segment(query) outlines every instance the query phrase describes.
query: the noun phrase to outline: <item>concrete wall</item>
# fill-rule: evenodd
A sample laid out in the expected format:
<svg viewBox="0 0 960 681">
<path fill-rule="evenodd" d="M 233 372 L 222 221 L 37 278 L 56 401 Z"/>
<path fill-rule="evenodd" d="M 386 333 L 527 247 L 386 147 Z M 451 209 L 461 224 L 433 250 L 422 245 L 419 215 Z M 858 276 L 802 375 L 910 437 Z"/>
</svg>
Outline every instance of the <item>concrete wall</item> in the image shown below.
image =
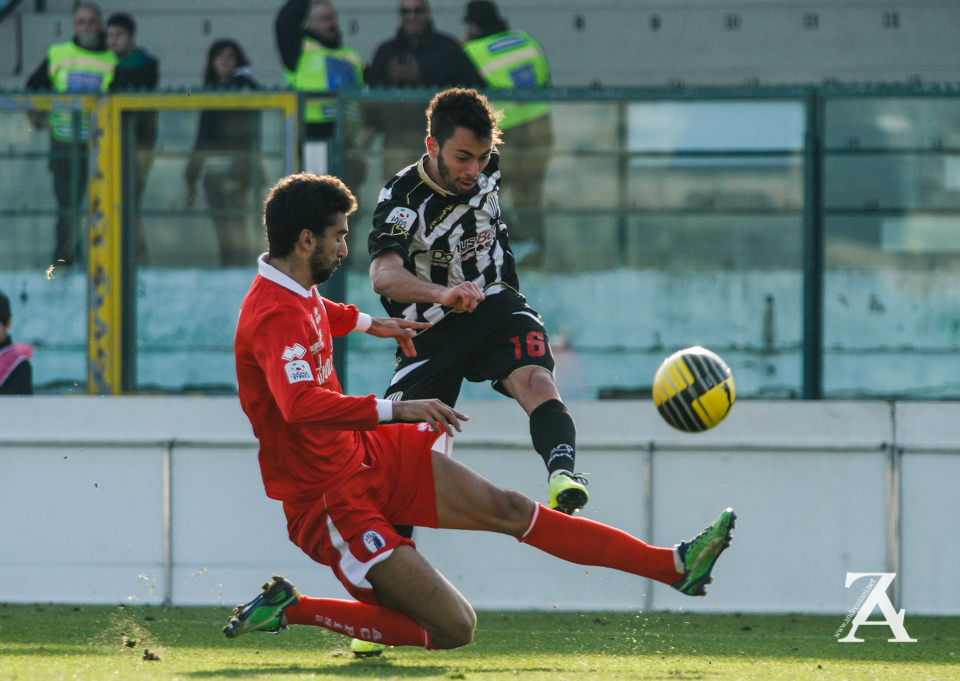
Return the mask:
<svg viewBox="0 0 960 681">
<path fill-rule="evenodd" d="M 727 421 L 710 433 L 687 435 L 670 431 L 649 402 L 578 402 L 571 405 L 579 427 L 579 468 L 590 473 L 591 501 L 584 516 L 617 526 L 655 544 L 670 545 L 692 536 L 728 504 L 740 515 L 733 547 L 718 565 L 707 599 L 689 599 L 659 584 L 607 570 L 566 564 L 502 535 L 418 529 L 418 547 L 479 608 L 846 612 L 860 595 L 844 589 L 845 572 L 897 571 L 900 605 L 910 613 L 959 614 L 960 598 L 950 566 L 960 563 L 960 545 L 953 541 L 952 488 L 960 477 L 960 405 L 870 402 L 782 402 L 740 401 Z M 234 398 L 140 397 L 32 397 L 0 400 L 0 602 L 233 604 L 248 599 L 274 571 L 286 575 L 307 594 L 343 597 L 345 593 L 326 568 L 314 564 L 287 541 L 281 507 L 263 495 L 251 431 Z M 526 419 L 513 402 L 464 402 L 462 406 L 473 418 L 455 444 L 455 456 L 497 483 L 543 499 L 547 496 L 541 461 L 529 449 Z"/>
</svg>

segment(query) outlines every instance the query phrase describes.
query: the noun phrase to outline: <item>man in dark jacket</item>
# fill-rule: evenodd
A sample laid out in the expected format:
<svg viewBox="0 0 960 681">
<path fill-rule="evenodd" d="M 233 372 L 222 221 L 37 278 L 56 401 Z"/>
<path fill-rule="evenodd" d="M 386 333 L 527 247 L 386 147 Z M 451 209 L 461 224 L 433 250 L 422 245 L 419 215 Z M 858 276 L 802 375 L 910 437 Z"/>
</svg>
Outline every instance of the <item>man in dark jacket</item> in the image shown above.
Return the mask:
<svg viewBox="0 0 960 681">
<path fill-rule="evenodd" d="M 136 23 L 129 14 L 120 12 L 112 15 L 108 18 L 106 38 L 108 48 L 114 53 L 118 60 L 110 87 L 111 91 L 140 91 L 156 89 L 159 77 L 159 62 L 154 56 L 136 45 Z M 134 120 L 136 152 L 136 188 L 137 238 L 135 251 L 140 265 L 146 264 L 146 235 L 143 221 L 139 218 L 140 202 L 148 174 L 152 166 L 157 135 L 157 113 L 153 111 L 143 111 L 131 114 Z"/>
<path fill-rule="evenodd" d="M 400 26 L 395 36 L 379 45 L 366 75 L 367 84 L 373 87 L 447 88 L 451 86 L 484 87 L 484 81 L 455 38 L 435 30 L 427 0 L 399 0 Z M 424 110 L 430 95 L 424 99 L 408 103 L 395 102 L 377 107 L 381 113 L 377 127 L 384 132 L 383 152 L 385 180 L 422 151 L 423 143 L 422 122 Z M 367 120 L 374 124 L 375 111 Z"/>
<path fill-rule="evenodd" d="M 484 81 L 464 54 L 458 41 L 449 35 L 437 32 L 434 27 L 427 0 L 401 0 L 399 9 L 401 25 L 395 36 L 379 45 L 367 75 L 367 82 L 374 87 L 413 87 L 484 86 Z"/>
</svg>

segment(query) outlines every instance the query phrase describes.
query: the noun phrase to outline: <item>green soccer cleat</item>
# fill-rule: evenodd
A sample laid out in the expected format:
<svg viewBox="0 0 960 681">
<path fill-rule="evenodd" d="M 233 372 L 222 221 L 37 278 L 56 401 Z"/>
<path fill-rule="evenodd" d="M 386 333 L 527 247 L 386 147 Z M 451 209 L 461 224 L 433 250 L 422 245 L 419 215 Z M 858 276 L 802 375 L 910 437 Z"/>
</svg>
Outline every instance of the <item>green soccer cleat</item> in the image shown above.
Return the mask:
<svg viewBox="0 0 960 681">
<path fill-rule="evenodd" d="M 685 594 L 693 596 L 702 596 L 706 594 L 705 586 L 712 582 L 711 572 L 719 556 L 730 544 L 733 529 L 735 525 L 736 516 L 732 508 L 726 508 L 716 521 L 691 540 L 676 545 L 677 554 L 684 567 L 684 574 L 682 579 L 672 584 L 673 588 Z"/>
<path fill-rule="evenodd" d="M 572 473 L 564 470 L 554 471 L 549 478 L 549 498 L 548 507 L 562 512 L 571 515 L 585 506 L 589 497 L 586 487 L 587 481 L 585 475 Z"/>
<path fill-rule="evenodd" d="M 381 656 L 387 645 L 354 638 L 351 642 L 351 650 L 356 658 L 362 658 Z"/>
<path fill-rule="evenodd" d="M 298 602 L 300 595 L 293 585 L 283 577 L 274 574 L 272 582 L 264 584 L 262 593 L 248 603 L 237 605 L 222 632 L 229 638 L 254 631 L 264 631 L 276 634 L 287 628 L 284 612 L 287 607 Z"/>
</svg>

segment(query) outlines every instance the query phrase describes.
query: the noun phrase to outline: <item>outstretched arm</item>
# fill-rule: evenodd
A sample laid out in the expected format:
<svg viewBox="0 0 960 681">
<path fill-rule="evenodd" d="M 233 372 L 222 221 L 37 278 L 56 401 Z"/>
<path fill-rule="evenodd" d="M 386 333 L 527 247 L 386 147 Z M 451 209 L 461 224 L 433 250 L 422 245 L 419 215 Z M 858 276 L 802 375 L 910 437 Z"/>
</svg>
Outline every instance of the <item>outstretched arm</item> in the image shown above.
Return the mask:
<svg viewBox="0 0 960 681">
<path fill-rule="evenodd" d="M 392 403 L 393 412 L 392 421 L 413 423 L 426 422 L 436 434 L 445 433 L 452 437 L 456 431 L 462 431 L 460 422 L 469 420 L 468 416 L 450 407 L 438 399 L 421 399 L 417 400 L 396 401 Z"/>
<path fill-rule="evenodd" d="M 371 280 L 375 292 L 397 302 L 411 303 L 416 302 L 437 303 L 460 312 L 472 312 L 484 298 L 482 290 L 474 282 L 466 281 L 452 288 L 448 288 L 421 280 L 404 268 L 401 256 L 394 251 L 385 251 L 372 261 L 370 269 Z"/>
<path fill-rule="evenodd" d="M 412 342 L 416 330 L 428 328 L 433 324 L 425 322 L 415 322 L 397 318 L 373 318 L 370 326 L 365 332 L 371 335 L 383 338 L 394 338 L 405 355 L 409 357 L 416 357 L 416 350 Z"/>
</svg>

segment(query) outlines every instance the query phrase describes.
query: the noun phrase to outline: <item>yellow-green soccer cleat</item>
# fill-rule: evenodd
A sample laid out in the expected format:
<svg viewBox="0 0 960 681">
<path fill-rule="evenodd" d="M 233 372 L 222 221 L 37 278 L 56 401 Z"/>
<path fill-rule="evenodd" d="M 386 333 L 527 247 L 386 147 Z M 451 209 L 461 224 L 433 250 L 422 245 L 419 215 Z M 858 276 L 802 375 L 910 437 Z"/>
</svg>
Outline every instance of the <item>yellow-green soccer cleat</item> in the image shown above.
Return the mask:
<svg viewBox="0 0 960 681">
<path fill-rule="evenodd" d="M 293 585 L 283 577 L 274 574 L 272 583 L 264 583 L 262 593 L 248 603 L 237 605 L 222 632 L 229 638 L 254 631 L 264 631 L 276 634 L 287 628 L 284 612 L 287 607 L 299 601 L 300 595 Z"/>
<path fill-rule="evenodd" d="M 570 515 L 583 508 L 589 499 L 589 495 L 586 489 L 587 480 L 584 475 L 572 473 L 564 470 L 554 471 L 549 478 L 549 498 L 548 507 Z"/>
<path fill-rule="evenodd" d="M 351 650 L 356 658 L 362 658 L 381 656 L 387 645 L 368 641 L 360 639 L 353 639 L 351 642 Z"/>
<path fill-rule="evenodd" d="M 692 540 L 676 545 L 677 554 L 684 567 L 684 577 L 672 585 L 677 590 L 690 596 L 702 596 L 706 594 L 705 586 L 712 582 L 711 572 L 720 554 L 729 546 L 735 524 L 736 516 L 732 508 L 726 508 L 715 522 L 706 528 Z"/>
</svg>

